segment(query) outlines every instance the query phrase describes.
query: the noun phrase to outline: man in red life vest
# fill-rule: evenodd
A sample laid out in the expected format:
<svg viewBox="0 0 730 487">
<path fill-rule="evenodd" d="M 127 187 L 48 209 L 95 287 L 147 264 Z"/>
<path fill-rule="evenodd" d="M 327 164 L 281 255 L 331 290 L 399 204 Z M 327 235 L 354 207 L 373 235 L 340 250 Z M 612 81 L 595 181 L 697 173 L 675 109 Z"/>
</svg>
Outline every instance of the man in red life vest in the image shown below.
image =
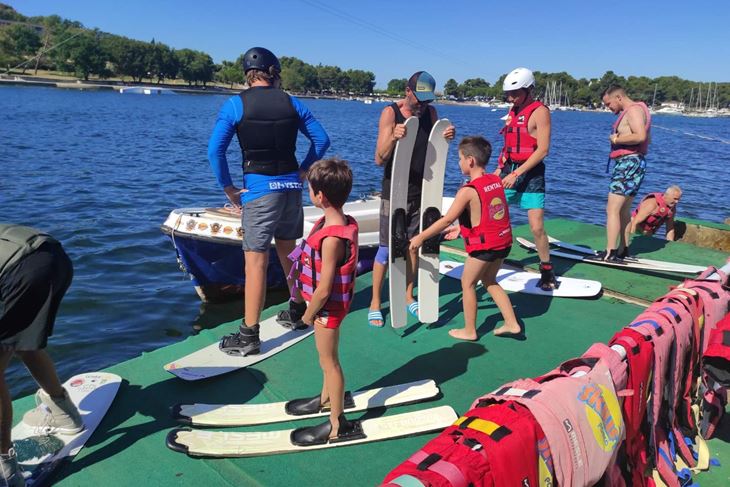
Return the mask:
<svg viewBox="0 0 730 487">
<path fill-rule="evenodd" d="M 611 145 L 610 159 L 614 160 L 614 166 L 610 184 L 606 210 L 607 216 L 607 242 L 606 251 L 600 253 L 606 261 L 619 262 L 628 255 L 625 231 L 630 222 L 630 211 L 633 200 L 639 190 L 645 174 L 646 166 L 645 158 L 650 141 L 651 116 L 647 107 L 643 102 L 636 102 L 629 98 L 623 88 L 617 85 L 612 85 L 603 93 L 603 103 L 615 114 L 619 115 L 613 126 L 609 137 Z"/>
<path fill-rule="evenodd" d="M 538 284 L 544 290 L 556 288 L 558 284 L 550 261 L 548 240 L 544 227 L 545 167 L 544 160 L 549 152 L 551 129 L 551 121 L 549 109 L 540 102 L 535 100 L 532 93 L 535 83 L 533 72 L 526 68 L 518 68 L 506 75 L 503 86 L 507 101 L 513 104 L 501 133 L 504 135 L 504 146 L 498 160 L 498 167 L 495 174 L 501 177 L 508 202 L 513 205 L 519 202 L 520 207 L 527 210 L 528 219 L 541 262 L 540 266 L 541 278 Z"/>
<path fill-rule="evenodd" d="M 674 217 L 676 213 L 676 206 L 681 198 L 682 192 L 680 187 L 673 185 L 668 188 L 664 193 L 650 193 L 643 199 L 632 215 L 631 223 L 627 228 L 627 232 L 625 237 L 628 245 L 630 241 L 630 235 L 634 233 L 641 233 L 645 235 L 653 235 L 664 223 L 666 226 L 666 239 L 670 241 L 675 241 L 674 228 Z"/>
</svg>

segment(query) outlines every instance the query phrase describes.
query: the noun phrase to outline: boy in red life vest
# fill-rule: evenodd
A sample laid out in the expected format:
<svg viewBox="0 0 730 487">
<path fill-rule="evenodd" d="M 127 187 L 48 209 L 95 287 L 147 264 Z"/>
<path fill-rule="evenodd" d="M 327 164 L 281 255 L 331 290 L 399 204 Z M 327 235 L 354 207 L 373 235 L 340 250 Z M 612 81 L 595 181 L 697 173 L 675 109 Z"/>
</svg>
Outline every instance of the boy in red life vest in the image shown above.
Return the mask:
<svg viewBox="0 0 730 487">
<path fill-rule="evenodd" d="M 676 206 L 681 198 L 682 192 L 680 187 L 673 185 L 668 188 L 664 193 L 651 193 L 644 197 L 632 215 L 631 224 L 627 228 L 626 237 L 627 247 L 630 242 L 630 236 L 634 233 L 641 233 L 645 235 L 653 235 L 664 223 L 666 226 L 666 239 L 670 241 L 675 241 L 674 228 L 674 217 L 676 213 Z"/>
<path fill-rule="evenodd" d="M 458 191 L 454 201 L 447 213 L 427 229 L 412 238 L 410 245 L 411 251 L 416 252 L 425 240 L 437 235 L 454 221 L 459 220 L 466 250 L 469 255 L 465 263 L 461 280 L 462 284 L 465 327 L 460 329 L 453 329 L 448 332 L 454 338 L 464 340 L 477 340 L 476 328 L 477 308 L 476 285 L 480 280 L 496 303 L 505 321 L 504 325 L 494 330 L 496 336 L 515 336 L 521 334 L 521 329 L 514 312 L 509 297 L 496 281 L 496 275 L 503 261 L 509 254 L 512 243 L 512 234 L 508 207 L 501 179 L 496 175 L 487 173 L 485 169 L 492 150 L 490 143 L 482 137 L 472 136 L 463 138 L 459 145 L 459 165 L 463 174 L 469 176 L 469 182 Z"/>
<path fill-rule="evenodd" d="M 330 408 L 330 419 L 320 425 L 295 429 L 291 435 L 292 443 L 302 446 L 310 446 L 356 437 L 360 434 L 359 423 L 347 421 L 344 415 L 344 378 L 338 357 L 339 327 L 347 314 L 354 295 L 354 287 L 358 257 L 358 226 L 353 218 L 344 214 L 342 208 L 350 193 L 352 186 L 352 172 L 347 162 L 337 159 L 326 159 L 315 162 L 308 171 L 309 195 L 314 205 L 323 210 L 324 216 L 316 223 L 308 237 L 288 257 L 294 261 L 292 274 L 294 278 L 293 299 L 298 302 L 306 301 L 307 306 L 301 320 L 306 326 L 314 326 L 315 341 L 324 378 L 321 394 L 311 398 L 290 401 L 286 407 L 290 414 L 299 415 L 319 412 L 326 408 Z"/>
</svg>

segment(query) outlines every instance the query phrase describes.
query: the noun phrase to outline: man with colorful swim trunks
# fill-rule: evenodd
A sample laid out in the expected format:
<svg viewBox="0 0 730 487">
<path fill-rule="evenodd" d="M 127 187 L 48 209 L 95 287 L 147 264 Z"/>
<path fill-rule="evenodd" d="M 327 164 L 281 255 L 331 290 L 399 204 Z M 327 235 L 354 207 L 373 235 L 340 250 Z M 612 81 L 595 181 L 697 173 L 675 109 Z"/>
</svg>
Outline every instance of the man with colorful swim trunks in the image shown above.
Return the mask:
<svg viewBox="0 0 730 487">
<path fill-rule="evenodd" d="M 631 220 L 631 208 L 633 200 L 639 190 L 645 175 L 646 166 L 645 157 L 648 152 L 650 140 L 651 117 L 648 108 L 644 103 L 631 100 L 621 86 L 613 85 L 603 92 L 603 104 L 618 116 L 612 127 L 612 131 L 609 137 L 611 145 L 610 159 L 614 161 L 613 171 L 609 188 L 608 200 L 606 208 L 607 218 L 607 245 L 605 251 L 599 253 L 607 262 L 621 262 L 628 254 L 625 231 Z"/>
<path fill-rule="evenodd" d="M 529 223 L 541 263 L 540 266 L 541 278 L 537 285 L 544 290 L 555 289 L 558 285 L 550 259 L 548 238 L 544 228 L 545 176 L 544 160 L 549 153 L 551 130 L 551 121 L 549 109 L 533 97 L 535 79 L 532 71 L 526 68 L 518 68 L 506 75 L 503 86 L 507 101 L 513 104 L 506 119 L 505 126 L 501 132 L 504 136 L 504 146 L 498 160 L 498 167 L 494 174 L 501 177 L 508 203 L 512 205 L 519 203 L 520 207 L 527 210 Z"/>
<path fill-rule="evenodd" d="M 322 158 L 330 144 L 328 136 L 320 124 L 302 103 L 279 88 L 281 67 L 278 59 L 270 50 L 256 47 L 245 52 L 243 62 L 249 88 L 227 100 L 220 112 L 208 146 L 209 161 L 219 184 L 232 204 L 237 207 L 243 206 L 242 221 L 245 269 L 244 319 L 238 332 L 224 337 L 220 344 L 221 350 L 229 354 L 244 355 L 260 353 L 259 320 L 266 293 L 266 273 L 271 242 L 273 237 L 279 261 L 288 277 L 292 262 L 287 257 L 303 234 L 302 176 L 312 163 Z M 244 190 L 233 185 L 227 164 L 226 151 L 235 133 L 243 154 Z M 311 142 L 308 153 L 300 166 L 296 157 L 296 144 L 298 132 L 302 132 Z M 288 318 L 295 323 L 300 319 L 306 308 L 291 301 Z"/>
</svg>

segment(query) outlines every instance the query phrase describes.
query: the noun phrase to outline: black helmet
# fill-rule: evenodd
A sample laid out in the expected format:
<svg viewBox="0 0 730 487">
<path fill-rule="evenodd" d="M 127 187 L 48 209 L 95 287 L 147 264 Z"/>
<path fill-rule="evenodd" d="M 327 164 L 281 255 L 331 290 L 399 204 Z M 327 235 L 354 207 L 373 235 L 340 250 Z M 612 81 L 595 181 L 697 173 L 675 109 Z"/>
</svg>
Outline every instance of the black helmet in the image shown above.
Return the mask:
<svg viewBox="0 0 730 487">
<path fill-rule="evenodd" d="M 250 49 L 244 54 L 243 63 L 243 68 L 245 73 L 252 69 L 260 70 L 269 73 L 269 68 L 273 66 L 277 71 L 281 71 L 280 63 L 277 57 L 270 50 L 260 47 L 255 47 Z"/>
</svg>

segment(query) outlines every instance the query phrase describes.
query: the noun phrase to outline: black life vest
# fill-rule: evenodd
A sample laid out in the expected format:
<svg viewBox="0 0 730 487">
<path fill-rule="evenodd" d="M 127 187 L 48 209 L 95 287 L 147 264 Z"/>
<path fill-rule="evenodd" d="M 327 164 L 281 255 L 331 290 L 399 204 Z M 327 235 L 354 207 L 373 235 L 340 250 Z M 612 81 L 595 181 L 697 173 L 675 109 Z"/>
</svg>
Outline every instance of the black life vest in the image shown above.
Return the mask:
<svg viewBox="0 0 730 487">
<path fill-rule="evenodd" d="M 278 88 L 268 87 L 252 87 L 240 93 L 244 109 L 244 114 L 236 129 L 243 156 L 243 164 L 244 174 L 259 174 L 274 176 L 294 172 L 299 168 L 295 153 L 300 119 L 288 94 Z"/>
</svg>

